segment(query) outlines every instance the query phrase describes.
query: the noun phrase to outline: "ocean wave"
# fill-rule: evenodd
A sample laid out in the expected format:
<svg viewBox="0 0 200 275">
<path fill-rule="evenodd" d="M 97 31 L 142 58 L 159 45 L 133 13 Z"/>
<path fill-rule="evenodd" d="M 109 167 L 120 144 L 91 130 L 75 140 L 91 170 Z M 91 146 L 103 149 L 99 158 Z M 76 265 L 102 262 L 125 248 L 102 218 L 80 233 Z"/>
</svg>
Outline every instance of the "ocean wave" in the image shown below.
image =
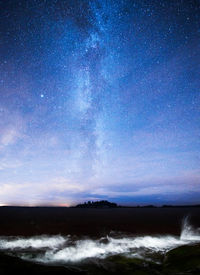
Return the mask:
<svg viewBox="0 0 200 275">
<path fill-rule="evenodd" d="M 58 236 L 35 236 L 30 238 L 16 237 L 0 237 L 0 249 L 3 250 L 15 250 L 32 248 L 33 249 L 40 249 L 44 248 L 55 249 L 63 245 L 68 239 L 68 237 Z"/>
<path fill-rule="evenodd" d="M 69 236 L 35 236 L 30 238 L 14 237 L 0 237 L 0 250 L 16 252 L 16 255 L 26 260 L 30 260 L 49 264 L 56 263 L 71 263 L 78 262 L 93 258 L 97 258 L 102 259 L 108 256 L 122 254 L 128 257 L 145 257 L 145 253 L 151 254 L 152 253 L 164 253 L 176 247 L 187 244 L 200 242 L 200 234 L 199 229 L 193 228 L 186 217 L 184 221 L 180 237 L 174 236 L 148 236 L 126 237 L 112 237 L 108 236 L 97 240 L 87 239 L 74 239 Z M 33 254 L 31 253 L 33 249 L 37 252 Z M 41 249 L 43 249 L 43 253 L 41 253 Z"/>
</svg>

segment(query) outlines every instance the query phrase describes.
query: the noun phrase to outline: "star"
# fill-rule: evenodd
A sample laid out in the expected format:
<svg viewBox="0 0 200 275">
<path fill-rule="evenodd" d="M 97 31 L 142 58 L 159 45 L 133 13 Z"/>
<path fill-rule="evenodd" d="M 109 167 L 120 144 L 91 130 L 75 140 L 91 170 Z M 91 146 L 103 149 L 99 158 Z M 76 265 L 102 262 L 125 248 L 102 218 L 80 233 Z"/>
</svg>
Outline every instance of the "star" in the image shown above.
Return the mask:
<svg viewBox="0 0 200 275">
<path fill-rule="evenodd" d="M 1 58 L 0 71 L 0 202 L 7 204 L 14 202 L 25 203 L 30 201 L 65 204 L 67 197 L 70 202 L 91 197 L 115 197 L 116 201 L 158 202 L 158 196 L 165 201 L 169 199 L 186 199 L 192 203 L 197 196 L 200 198 L 200 168 L 198 156 L 200 151 L 199 142 L 200 125 L 199 66 L 200 54 L 199 50 L 200 38 L 199 1 L 133 0 L 87 0 L 22 1 L 0 1 L 1 40 L 0 45 Z"/>
</svg>

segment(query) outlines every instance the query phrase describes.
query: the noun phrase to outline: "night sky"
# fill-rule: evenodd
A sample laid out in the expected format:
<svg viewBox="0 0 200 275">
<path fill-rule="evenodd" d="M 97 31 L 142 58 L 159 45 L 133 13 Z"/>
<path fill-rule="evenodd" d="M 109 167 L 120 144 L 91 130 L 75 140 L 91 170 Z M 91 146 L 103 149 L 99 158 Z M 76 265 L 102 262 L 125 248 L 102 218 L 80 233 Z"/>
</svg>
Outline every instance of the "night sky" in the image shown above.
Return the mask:
<svg viewBox="0 0 200 275">
<path fill-rule="evenodd" d="M 24 1 L 6 0 L 0 2 L 0 205 L 73 205 L 80 202 L 104 199 L 126 205 L 145 204 L 163 204 L 200 203 L 200 1 L 196 0 L 63 0 L 28 0 Z"/>
</svg>

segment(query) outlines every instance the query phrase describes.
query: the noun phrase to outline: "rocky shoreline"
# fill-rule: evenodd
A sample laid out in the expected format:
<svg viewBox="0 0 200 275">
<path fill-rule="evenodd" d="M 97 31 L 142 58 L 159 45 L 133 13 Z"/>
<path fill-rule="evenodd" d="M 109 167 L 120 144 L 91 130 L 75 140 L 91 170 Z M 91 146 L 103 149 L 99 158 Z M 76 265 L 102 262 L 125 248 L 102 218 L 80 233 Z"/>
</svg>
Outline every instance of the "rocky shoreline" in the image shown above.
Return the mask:
<svg viewBox="0 0 200 275">
<path fill-rule="evenodd" d="M 134 258 L 128 258 L 121 255 L 112 256 L 99 260 L 89 259 L 88 261 L 75 265 L 61 265 L 57 266 L 40 264 L 29 261 L 25 261 L 12 255 L 8 255 L 1 252 L 0 255 L 0 275 L 8 275 L 16 273 L 21 275 L 23 274 L 36 275 L 51 274 L 66 275 L 73 274 L 98 275 L 102 274 L 103 275 L 119 274 L 130 275 L 134 274 L 137 275 L 166 275 L 170 274 L 173 275 L 200 274 L 200 245 L 188 245 L 186 246 L 182 246 L 171 250 L 164 255 L 163 256 L 162 263 L 156 263 L 152 261 Z"/>
</svg>

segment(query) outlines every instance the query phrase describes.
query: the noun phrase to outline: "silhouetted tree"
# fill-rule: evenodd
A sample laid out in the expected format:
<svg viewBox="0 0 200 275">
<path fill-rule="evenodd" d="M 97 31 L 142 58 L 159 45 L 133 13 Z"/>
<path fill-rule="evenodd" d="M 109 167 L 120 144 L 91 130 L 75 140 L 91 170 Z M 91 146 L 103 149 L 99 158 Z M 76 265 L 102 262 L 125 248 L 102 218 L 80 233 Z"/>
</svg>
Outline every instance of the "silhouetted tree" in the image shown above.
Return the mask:
<svg viewBox="0 0 200 275">
<path fill-rule="evenodd" d="M 104 200 L 100 201 L 93 202 L 89 201 L 82 204 L 79 204 L 75 207 L 80 208 L 116 208 L 117 206 L 117 204 L 116 203 L 112 203 L 108 201 Z"/>
</svg>

